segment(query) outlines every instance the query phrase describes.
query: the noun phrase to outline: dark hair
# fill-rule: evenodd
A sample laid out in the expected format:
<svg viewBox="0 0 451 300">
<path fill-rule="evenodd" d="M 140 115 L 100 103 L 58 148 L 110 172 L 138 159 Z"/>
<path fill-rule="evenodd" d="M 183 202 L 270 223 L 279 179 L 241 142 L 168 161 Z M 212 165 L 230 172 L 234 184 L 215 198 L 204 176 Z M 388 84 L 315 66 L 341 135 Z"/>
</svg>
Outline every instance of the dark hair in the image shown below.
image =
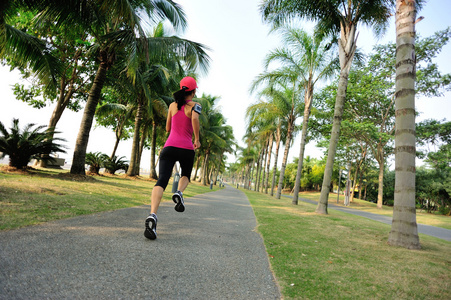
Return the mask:
<svg viewBox="0 0 451 300">
<path fill-rule="evenodd" d="M 188 95 L 192 94 L 195 90 L 195 89 L 191 91 L 186 91 L 188 88 L 184 86 L 183 85 L 182 89 L 174 93 L 173 94 L 176 104 L 177 102 L 177 106 L 178 110 L 180 110 L 182 106 L 186 103 L 185 100 Z"/>
</svg>

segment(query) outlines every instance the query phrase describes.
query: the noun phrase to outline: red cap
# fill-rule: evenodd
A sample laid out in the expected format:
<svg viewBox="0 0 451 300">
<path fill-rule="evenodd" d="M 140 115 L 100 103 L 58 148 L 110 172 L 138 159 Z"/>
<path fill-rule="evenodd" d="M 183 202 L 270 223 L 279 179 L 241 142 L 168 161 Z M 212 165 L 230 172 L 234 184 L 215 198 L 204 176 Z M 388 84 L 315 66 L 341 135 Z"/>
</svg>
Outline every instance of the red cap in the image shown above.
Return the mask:
<svg viewBox="0 0 451 300">
<path fill-rule="evenodd" d="M 182 88 L 185 87 L 187 88 L 186 91 L 191 91 L 197 88 L 197 84 L 195 79 L 191 77 L 187 76 L 189 77 L 184 77 L 180 82 L 180 89 L 184 89 Z"/>
</svg>

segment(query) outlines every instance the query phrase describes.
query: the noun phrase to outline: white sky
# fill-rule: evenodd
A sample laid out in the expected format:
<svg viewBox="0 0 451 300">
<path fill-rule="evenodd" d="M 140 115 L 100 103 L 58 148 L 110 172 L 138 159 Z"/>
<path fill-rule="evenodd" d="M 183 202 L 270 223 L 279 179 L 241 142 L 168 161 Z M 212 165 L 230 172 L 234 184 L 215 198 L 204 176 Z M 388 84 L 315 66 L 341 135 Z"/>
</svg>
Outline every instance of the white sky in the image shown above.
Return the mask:
<svg viewBox="0 0 451 300">
<path fill-rule="evenodd" d="M 233 127 L 235 137 L 242 147 L 244 144 L 242 138 L 245 132 L 245 111 L 248 106 L 258 100 L 249 94 L 249 87 L 256 76 L 263 71 L 263 61 L 269 51 L 282 45 L 276 35 L 269 35 L 269 26 L 263 24 L 258 10 L 259 0 L 210 0 L 179 0 L 188 17 L 188 28 L 182 37 L 201 43 L 213 50 L 208 53 L 212 60 L 209 73 L 198 80 L 199 96 L 203 93 L 221 97 L 219 104 L 228 124 Z M 9 68 L 0 66 L 0 93 L 1 97 L 0 120 L 9 129 L 13 118 L 19 118 L 21 126 L 32 123 L 47 125 L 53 109 L 52 105 L 40 110 L 34 109 L 15 99 L 11 86 L 20 80 L 17 72 L 9 72 Z M 428 0 L 423 10 L 416 15 L 426 17 L 416 25 L 416 30 L 422 37 L 426 37 L 451 25 L 449 14 L 451 10 L 451 1 L 437 0 Z M 417 121 L 429 118 L 449 120 L 451 115 L 451 93 L 447 92 L 443 98 L 419 98 L 416 102 L 417 111 L 421 113 Z M 83 111 L 76 113 L 66 110 L 56 129 L 62 132 L 60 136 L 66 139 L 67 153 L 59 155 L 71 162 L 76 138 L 82 117 Z M 92 152 L 98 151 L 111 154 L 114 144 L 114 132 L 101 128 L 92 129 L 87 151 Z M 364 28 L 359 28 L 360 33 L 357 45 L 367 54 L 376 42 L 371 32 Z M 440 70 L 445 73 L 451 73 L 451 42 L 443 50 L 438 59 Z M 118 155 L 129 159 L 131 150 L 131 141 L 123 141 L 119 144 Z M 322 153 L 312 141 L 306 148 L 305 156 L 320 157 Z M 390 28 L 383 39 L 378 42 L 384 44 L 395 40 L 394 16 Z M 300 136 L 297 136 L 289 153 L 289 162 L 299 155 Z M 150 169 L 150 151 L 145 151 L 142 158 L 141 168 Z M 228 162 L 233 162 L 234 158 L 229 156 Z"/>
</svg>

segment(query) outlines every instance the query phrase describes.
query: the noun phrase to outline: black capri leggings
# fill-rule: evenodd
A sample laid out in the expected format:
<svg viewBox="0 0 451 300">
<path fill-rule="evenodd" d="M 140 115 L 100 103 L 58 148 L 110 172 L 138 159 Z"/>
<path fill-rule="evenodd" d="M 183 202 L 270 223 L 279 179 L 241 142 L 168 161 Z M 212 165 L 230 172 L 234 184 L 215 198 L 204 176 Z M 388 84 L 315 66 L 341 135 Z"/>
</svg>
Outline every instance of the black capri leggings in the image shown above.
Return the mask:
<svg viewBox="0 0 451 300">
<path fill-rule="evenodd" d="M 167 186 L 172 173 L 173 168 L 176 161 L 180 162 L 181 170 L 181 177 L 186 176 L 190 182 L 191 173 L 193 166 L 195 154 L 194 150 L 180 148 L 169 146 L 164 148 L 161 152 L 159 162 L 159 178 L 155 186 L 161 186 L 165 190 Z"/>
</svg>

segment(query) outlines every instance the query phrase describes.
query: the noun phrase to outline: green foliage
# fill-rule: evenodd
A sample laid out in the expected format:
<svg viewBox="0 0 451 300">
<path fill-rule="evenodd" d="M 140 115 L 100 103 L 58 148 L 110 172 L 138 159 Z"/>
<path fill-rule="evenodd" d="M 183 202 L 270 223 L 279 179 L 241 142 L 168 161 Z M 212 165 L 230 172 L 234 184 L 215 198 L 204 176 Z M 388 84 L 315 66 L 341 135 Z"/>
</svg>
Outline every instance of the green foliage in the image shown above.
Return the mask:
<svg viewBox="0 0 451 300">
<path fill-rule="evenodd" d="M 105 172 L 109 173 L 110 174 L 115 174 L 115 172 L 122 169 L 122 170 L 127 171 L 127 170 L 129 166 L 126 161 L 124 156 L 120 157 L 114 156 L 113 158 L 107 157 L 105 157 L 103 164 L 105 168 Z"/>
<path fill-rule="evenodd" d="M 34 108 L 40 108 L 44 107 L 48 104 L 58 100 L 61 102 L 65 100 L 64 106 L 74 111 L 80 110 L 81 106 L 80 102 L 84 101 L 86 97 L 86 87 L 87 79 L 93 73 L 94 67 L 94 58 L 88 54 L 88 49 L 93 42 L 87 38 L 87 35 L 81 27 L 76 24 L 65 25 L 57 24 L 46 17 L 36 18 L 37 12 L 32 12 L 25 10 L 20 10 L 14 15 L 8 21 L 28 36 L 38 39 L 49 50 L 45 50 L 55 59 L 62 68 L 58 73 L 53 75 L 55 80 L 58 81 L 58 85 L 48 85 L 48 78 L 43 78 L 31 68 L 29 61 L 25 60 L 14 52 L 4 56 L 4 62 L 13 69 L 18 69 L 21 73 L 22 78 L 27 80 L 32 85 L 14 84 L 14 93 L 17 99 L 27 103 Z"/>
<path fill-rule="evenodd" d="M 111 174 L 115 174 L 116 171 L 121 170 L 127 171 L 129 166 L 126 161 L 124 156 L 120 157 L 114 156 L 111 158 L 107 155 L 103 153 L 99 152 L 90 152 L 86 154 L 86 162 L 89 166 L 89 172 L 93 174 L 99 175 L 100 168 L 105 168 L 105 172 Z"/>
<path fill-rule="evenodd" d="M 35 127 L 35 124 L 28 124 L 21 130 L 19 126 L 19 120 L 14 118 L 9 132 L 4 126 L 2 122 L 0 122 L 0 133 L 2 134 L 0 137 L 0 152 L 2 152 L 2 157 L 8 155 L 10 159 L 10 166 L 20 169 L 25 168 L 31 159 L 44 160 L 52 160 L 52 158 L 44 155 L 57 152 L 65 152 L 64 147 L 56 142 L 66 140 L 53 137 L 56 132 L 52 130 L 42 131 L 47 126 L 39 126 Z"/>
<path fill-rule="evenodd" d="M 417 205 L 429 212 L 438 211 L 443 214 L 449 215 L 451 210 L 451 174 L 450 169 L 428 169 L 424 167 L 416 169 L 416 185 Z"/>
<path fill-rule="evenodd" d="M 301 180 L 301 191 L 307 191 L 314 190 L 319 191 L 323 180 L 325 165 L 323 161 L 307 156 L 304 160 L 302 171 Z M 293 163 L 287 164 L 283 183 L 283 188 L 292 190 L 294 188 L 297 170 L 298 162 L 298 158 L 295 158 Z"/>
<path fill-rule="evenodd" d="M 86 162 L 89 166 L 89 172 L 99 175 L 100 168 L 102 168 L 103 167 L 105 162 L 108 157 L 107 155 L 100 152 L 90 152 L 86 154 Z"/>
</svg>

